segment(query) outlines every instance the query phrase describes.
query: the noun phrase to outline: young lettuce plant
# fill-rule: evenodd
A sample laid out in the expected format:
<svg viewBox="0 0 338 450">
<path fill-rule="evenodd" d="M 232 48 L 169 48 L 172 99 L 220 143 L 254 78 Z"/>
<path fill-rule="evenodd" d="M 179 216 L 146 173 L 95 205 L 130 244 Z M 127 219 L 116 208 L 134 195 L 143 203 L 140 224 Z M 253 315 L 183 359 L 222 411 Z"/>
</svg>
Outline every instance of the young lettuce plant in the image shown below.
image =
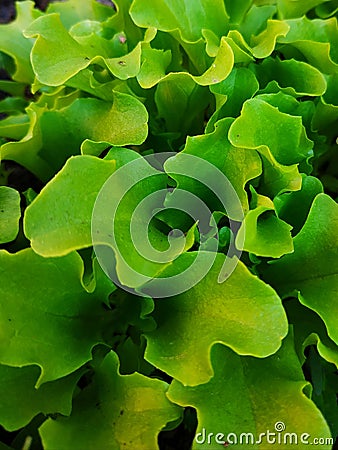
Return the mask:
<svg viewBox="0 0 338 450">
<path fill-rule="evenodd" d="M 43 13 L 30 1 L 16 2 L 16 19 L 0 27 L 1 98 L 0 103 L 0 290 L 1 294 L 0 387 L 0 432 L 3 448 L 24 449 L 186 450 L 228 447 L 261 449 L 300 448 L 313 444 L 331 450 L 338 433 L 337 387 L 338 349 L 338 205 L 337 125 L 338 35 L 336 2 L 324 0 L 169 0 L 118 0 L 110 5 L 91 0 L 52 2 Z"/>
</svg>

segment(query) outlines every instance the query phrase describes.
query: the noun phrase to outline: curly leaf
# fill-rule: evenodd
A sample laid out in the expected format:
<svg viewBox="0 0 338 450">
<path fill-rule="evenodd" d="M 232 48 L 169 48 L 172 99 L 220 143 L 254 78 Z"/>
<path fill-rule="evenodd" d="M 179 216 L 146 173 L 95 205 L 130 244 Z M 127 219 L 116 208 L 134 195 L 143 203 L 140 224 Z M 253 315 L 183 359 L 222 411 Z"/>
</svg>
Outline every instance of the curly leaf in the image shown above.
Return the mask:
<svg viewBox="0 0 338 450">
<path fill-rule="evenodd" d="M 293 252 L 293 244 L 290 231 L 292 227 L 282 220 L 275 214 L 275 210 L 273 202 L 267 197 L 257 194 L 251 187 L 252 197 L 252 202 L 254 209 L 250 210 L 246 215 L 236 238 L 237 247 L 243 242 L 241 249 L 259 256 L 278 258 L 287 253 Z"/>
<path fill-rule="evenodd" d="M 303 366 L 306 359 L 305 350 L 308 346 L 316 345 L 319 355 L 327 361 L 334 364 L 335 364 L 338 369 L 338 345 L 333 342 L 329 337 L 324 323 L 315 312 L 299 303 L 296 299 L 293 298 L 285 302 L 286 311 L 288 316 L 289 323 L 293 326 L 295 342 L 295 347 L 300 361 Z"/>
<path fill-rule="evenodd" d="M 281 49 L 282 53 L 293 56 L 292 52 L 293 48 L 297 50 L 297 59 L 299 59 L 299 51 L 304 55 L 308 63 L 320 70 L 321 72 L 329 74 L 337 72 L 338 61 L 337 46 L 337 22 L 335 17 L 327 20 L 323 20 L 317 19 L 311 20 L 305 17 L 285 21 L 290 26 L 290 30 L 285 37 L 278 37 L 277 42 L 281 44 L 286 44 Z M 292 2 L 295 4 L 300 2 Z"/>
<path fill-rule="evenodd" d="M 230 128 L 229 133 L 229 141 L 236 147 L 241 147 L 255 149 L 263 145 L 268 146 L 272 154 L 279 163 L 287 165 L 293 164 L 301 161 L 310 154 L 312 147 L 312 142 L 307 138 L 301 117 L 297 116 L 291 116 L 280 111 L 275 107 L 256 97 L 245 102 L 242 109 L 241 116 L 237 118 Z M 278 127 L 274 126 L 278 122 Z"/>
<path fill-rule="evenodd" d="M 245 190 L 246 183 L 250 180 L 255 178 L 261 174 L 261 162 L 257 153 L 243 148 L 236 148 L 232 146 L 227 138 L 228 132 L 233 122 L 232 118 L 226 118 L 216 122 L 215 129 L 212 133 L 190 137 L 187 138 L 185 149 L 180 153 L 196 156 L 212 164 L 224 173 L 234 188 L 239 198 L 245 213 L 249 208 L 247 194 Z M 179 188 L 190 191 L 204 200 L 212 210 L 219 207 L 219 203 L 211 204 L 210 191 L 205 187 L 201 187 L 199 183 L 194 179 L 182 177 L 175 174 L 176 167 L 180 170 L 181 161 L 184 163 L 179 153 L 174 158 L 170 158 L 166 164 L 166 172 L 179 183 Z M 201 163 L 201 170 L 203 170 L 203 164 Z"/>
<path fill-rule="evenodd" d="M 13 75 L 13 80 L 26 83 L 31 83 L 34 79 L 34 75 L 30 61 L 30 54 L 32 47 L 32 41 L 24 37 L 22 32 L 26 28 L 37 18 L 43 13 L 33 8 L 35 4 L 31 1 L 16 2 L 17 15 L 16 19 L 12 22 L 8 24 L 0 25 L 0 50 L 14 59 L 16 69 Z"/>
<path fill-rule="evenodd" d="M 258 82 L 253 72 L 247 68 L 241 67 L 237 68 L 235 67 L 227 78 L 220 83 L 210 86 L 210 91 L 214 94 L 216 94 L 216 103 L 218 99 L 218 109 L 216 106 L 216 111 L 210 120 L 207 126 L 207 132 L 211 131 L 211 125 L 214 125 L 216 121 L 224 117 L 235 117 L 239 116 L 243 103 L 257 92 L 259 88 Z"/>
<path fill-rule="evenodd" d="M 249 45 L 253 37 L 258 35 L 264 31 L 267 27 L 268 20 L 271 19 L 276 12 L 276 6 L 273 4 L 269 4 L 257 5 L 257 0 L 254 3 L 244 16 L 242 22 L 238 25 L 238 30 L 244 38 Z"/>
<path fill-rule="evenodd" d="M 19 114 L 21 115 L 10 116 L 0 121 L 0 136 L 5 137 L 10 139 L 19 140 L 23 138 L 28 131 L 29 127 L 29 119 L 27 114 Z M 1 145 L 1 152 L 3 148 Z M 3 152 L 2 155 L 3 157 Z"/>
<path fill-rule="evenodd" d="M 194 387 L 188 387 L 174 380 L 167 394 L 170 400 L 183 406 L 192 406 L 197 409 L 198 427 L 194 442 L 193 449 L 206 449 L 210 447 L 207 442 L 208 433 L 213 433 L 212 442 L 215 443 L 216 433 L 223 433 L 218 438 L 220 446 L 227 443 L 237 444 L 243 449 L 246 443 L 253 449 L 272 449 L 276 446 L 277 438 L 274 444 L 267 440 L 267 430 L 278 435 L 275 428 L 281 421 L 286 428 L 281 434 L 282 440 L 277 446 L 286 450 L 294 447 L 289 438 L 283 443 L 286 433 L 296 433 L 300 437 L 304 433 L 309 433 L 308 442 L 312 442 L 315 437 L 330 437 L 330 431 L 322 415 L 315 405 L 306 395 L 304 391 L 309 392 L 310 385 L 304 379 L 299 361 L 293 347 L 292 334 L 283 343 L 282 348 L 275 354 L 267 358 L 261 359 L 240 356 L 224 346 L 217 345 L 212 348 L 211 355 L 215 375 L 208 383 Z M 242 433 L 247 433 L 241 446 L 239 439 Z M 321 445 L 326 450 L 330 450 L 329 445 Z"/>
<path fill-rule="evenodd" d="M 59 256 L 67 254 L 77 249 L 88 247 L 92 245 L 91 232 L 91 217 L 95 201 L 99 191 L 106 180 L 115 170 L 115 160 L 105 161 L 89 155 L 84 155 L 70 158 L 63 169 L 50 181 L 26 210 L 24 220 L 24 230 L 26 235 L 31 241 L 31 245 L 35 252 L 44 256 Z"/>
<path fill-rule="evenodd" d="M 127 94 L 115 92 L 113 103 L 107 102 L 93 98 L 79 98 L 62 109 L 50 111 L 32 104 L 27 110 L 30 120 L 30 127 L 26 135 L 18 142 L 8 142 L 2 146 L 2 157 L 18 162 L 44 181 L 49 180 L 63 165 L 69 157 L 80 153 L 81 144 L 87 139 L 105 146 L 101 151 L 111 145 L 123 145 L 140 144 L 146 139 L 148 130 L 148 114 L 142 103 L 134 97 Z"/>
<path fill-rule="evenodd" d="M 218 283 L 218 276 L 225 259 L 224 255 L 218 254 L 213 267 L 203 280 L 186 292 L 171 298 L 156 301 L 153 315 L 157 324 L 157 329 L 150 333 L 145 333 L 148 342 L 145 357 L 151 363 L 183 383 L 190 385 L 205 383 L 214 375 L 210 360 L 210 349 L 217 341 L 233 349 L 236 353 L 264 357 L 277 351 L 281 344 L 281 339 L 287 334 L 287 323 L 284 311 L 279 298 L 273 289 L 251 274 L 247 268 L 240 261 L 230 277 L 223 283 Z M 173 262 L 164 274 L 174 271 L 179 272 L 194 258 L 193 253 L 186 253 Z"/>
<path fill-rule="evenodd" d="M 113 49 L 109 41 L 94 35 L 86 39 L 77 36 L 75 30 L 72 36 L 63 25 L 60 18 L 57 14 L 49 14 L 41 17 L 25 30 L 25 36 L 37 38 L 32 50 L 32 65 L 37 78 L 42 83 L 51 86 L 58 86 L 63 84 L 83 70 L 94 64 L 99 64 L 106 67 L 114 76 L 123 80 L 136 76 L 140 69 L 141 57 L 141 44 L 137 45 L 131 52 L 125 55 L 114 54 Z"/>
<path fill-rule="evenodd" d="M 338 325 L 337 321 L 338 311 L 337 295 L 338 275 L 338 247 L 337 243 L 338 227 L 338 204 L 325 194 L 318 194 L 313 203 L 304 226 L 294 239 L 294 253 L 283 257 L 276 261 L 271 262 L 264 272 L 264 278 L 276 288 L 284 297 L 295 291 L 299 293 L 299 299 L 304 305 L 318 313 L 325 323 L 331 339 L 338 343 Z"/>
<path fill-rule="evenodd" d="M 297 191 L 301 188 L 302 182 L 302 178 L 297 164 L 289 165 L 283 165 L 278 163 L 267 146 L 261 146 L 258 150 L 262 160 L 263 170 L 259 185 L 259 191 L 263 194 L 273 198 L 285 192 L 292 191 Z"/>
<path fill-rule="evenodd" d="M 68 375 L 91 359 L 91 351 L 96 344 L 103 342 L 102 333 L 104 324 L 108 317 L 102 306 L 105 299 L 100 297 L 94 292 L 89 294 L 82 285 L 83 261 L 76 252 L 62 258 L 46 259 L 37 255 L 29 248 L 11 255 L 5 251 L 0 251 L 0 294 L 3 300 L 0 311 L 1 332 L 0 351 L 0 363 L 18 367 L 34 364 L 41 368 L 41 373 L 36 385 Z M 105 293 L 106 296 L 113 290 L 110 283 Z"/>
<path fill-rule="evenodd" d="M 300 231 L 304 224 L 310 209 L 312 203 L 316 195 L 323 192 L 323 187 L 318 178 L 302 174 L 302 180 L 301 189 L 295 192 L 283 193 L 274 198 L 274 204 L 279 217 L 293 227 L 292 234 L 295 235 Z"/>
<path fill-rule="evenodd" d="M 270 58 L 264 60 L 262 64 L 255 66 L 255 71 L 263 87 L 270 81 L 273 80 L 282 88 L 291 87 L 290 94 L 296 96 L 302 96 L 306 95 L 311 96 L 320 96 L 325 93 L 327 85 L 325 78 L 319 70 L 307 63 L 293 59 L 289 60 L 269 59 Z"/>
<path fill-rule="evenodd" d="M 208 92 L 199 87 L 189 75 L 184 73 L 171 73 L 160 81 L 157 86 L 154 98 L 158 111 L 160 117 L 165 120 L 167 131 L 184 133 L 186 130 L 190 131 L 192 127 L 196 126 L 195 122 L 202 123 L 204 111 L 207 106 L 209 99 Z M 196 132 L 203 132 L 199 128 Z"/>
<path fill-rule="evenodd" d="M 223 1 L 219 0 L 215 0 L 212 4 L 207 0 L 197 0 L 192 3 L 188 0 L 181 1 L 179 0 L 155 0 L 150 4 L 145 0 L 134 0 L 131 7 L 130 12 L 133 21 L 140 27 L 147 28 L 154 27 L 162 31 L 170 32 L 179 29 L 183 40 L 193 42 L 202 37 L 202 30 L 207 29 L 211 30 L 219 37 L 225 35 L 228 20 Z"/>
<path fill-rule="evenodd" d="M 92 450 L 100 448 L 107 450 L 141 450 L 158 449 L 157 437 L 162 428 L 169 422 L 179 419 L 181 415 L 181 408 L 169 402 L 165 395 L 168 386 L 165 382 L 155 379 L 151 379 L 137 373 L 130 375 L 120 375 L 118 368 L 118 357 L 111 351 L 105 358 L 101 366 L 97 368 L 92 383 L 80 393 L 74 401 L 72 415 L 68 418 L 49 419 L 39 428 L 45 450 L 54 450 L 56 441 L 59 447 L 65 449 L 71 448 L 75 450 L 85 449 Z"/>
<path fill-rule="evenodd" d="M 57 380 L 45 383 L 37 389 L 35 387 L 40 372 L 39 368 L 35 366 L 19 367 L 11 367 L 0 364 L 0 394 L 1 398 L 0 415 L 0 422 L 6 430 L 11 431 L 21 428 L 29 423 L 34 417 L 40 413 L 47 414 L 53 414 L 58 413 L 64 415 L 70 415 L 72 407 L 72 399 L 74 390 L 78 381 L 85 371 L 85 369 L 80 369 L 65 377 Z"/>
<path fill-rule="evenodd" d="M 267 28 L 258 35 L 251 38 L 252 54 L 257 58 L 264 58 L 268 57 L 272 53 L 275 48 L 277 40 L 279 36 L 286 36 L 289 30 L 289 25 L 282 21 L 272 20 L 268 20 L 267 24 Z"/>
<path fill-rule="evenodd" d="M 309 11 L 313 8 L 324 3 L 329 0 L 296 0 L 298 1 L 290 0 L 278 0 L 277 5 L 278 3 L 278 10 L 281 17 L 285 19 L 288 18 L 302 17 Z"/>
<path fill-rule="evenodd" d="M 111 16 L 115 14 L 115 11 L 112 4 L 111 6 L 105 5 L 95 1 L 89 0 L 82 0 L 80 4 L 77 0 L 68 0 L 65 2 L 53 2 L 49 4 L 46 12 L 50 14 L 54 13 L 59 14 L 62 22 L 67 29 L 73 25 L 84 20 L 102 21 L 106 20 Z"/>
</svg>

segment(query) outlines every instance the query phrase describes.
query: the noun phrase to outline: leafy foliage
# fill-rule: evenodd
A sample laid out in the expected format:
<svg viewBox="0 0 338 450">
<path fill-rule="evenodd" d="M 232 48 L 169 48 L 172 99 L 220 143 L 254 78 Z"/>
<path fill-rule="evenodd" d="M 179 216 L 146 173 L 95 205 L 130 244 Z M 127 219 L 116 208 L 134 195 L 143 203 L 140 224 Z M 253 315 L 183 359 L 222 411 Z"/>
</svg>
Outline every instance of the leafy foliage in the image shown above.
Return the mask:
<svg viewBox="0 0 338 450">
<path fill-rule="evenodd" d="M 337 1 L 320 0 L 153 0 L 117 0 L 113 3 L 90 0 L 53 1 L 43 13 L 27 0 L 16 3 L 16 19 L 0 26 L 0 362 L 0 445 L 12 449 L 48 450 L 95 449 L 180 450 L 231 447 L 244 432 L 251 448 L 272 449 L 276 445 L 261 434 L 272 430 L 280 440 L 289 433 L 308 434 L 309 444 L 321 438 L 321 448 L 331 449 L 338 434 L 337 392 L 338 346 L 338 207 L 337 104 L 338 56 Z M 295 447 L 285 441 L 278 444 L 284 449 Z"/>
</svg>

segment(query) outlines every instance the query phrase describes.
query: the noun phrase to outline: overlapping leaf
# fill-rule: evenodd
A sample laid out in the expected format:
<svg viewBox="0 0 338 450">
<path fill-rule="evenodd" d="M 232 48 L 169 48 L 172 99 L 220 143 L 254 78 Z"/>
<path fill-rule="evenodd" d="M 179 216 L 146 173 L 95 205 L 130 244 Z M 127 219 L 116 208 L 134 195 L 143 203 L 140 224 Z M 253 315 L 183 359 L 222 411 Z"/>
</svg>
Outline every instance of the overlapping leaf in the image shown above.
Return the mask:
<svg viewBox="0 0 338 450">
<path fill-rule="evenodd" d="M 272 198 L 286 192 L 293 191 L 297 191 L 301 188 L 302 182 L 302 178 L 297 164 L 289 165 L 285 165 L 278 163 L 267 146 L 260 146 L 259 151 L 262 161 L 263 170 L 259 185 L 259 191 L 263 194 Z"/>
<path fill-rule="evenodd" d="M 317 178 L 310 176 L 303 175 L 302 176 L 302 184 L 300 190 L 279 195 L 274 198 L 274 204 L 280 218 L 291 225 L 292 225 L 292 234 L 295 235 L 300 231 L 304 224 L 310 209 L 312 203 L 316 195 L 323 192 L 323 188 L 321 183 Z"/>
<path fill-rule="evenodd" d="M 2 25 L 0 29 L 0 50 L 13 58 L 15 65 L 15 72 L 13 75 L 13 79 L 18 82 L 31 83 L 34 79 L 34 73 L 31 66 L 30 59 L 30 53 L 32 46 L 32 41 L 26 39 L 23 35 L 23 31 L 34 19 L 38 18 L 41 14 L 38 10 L 34 9 L 34 3 L 31 1 L 16 2 L 17 14 L 16 20 L 9 24 Z"/>
<path fill-rule="evenodd" d="M 20 440 L 35 434 L 40 414 L 56 414 L 41 426 L 42 445 L 47 449 L 157 449 L 160 429 L 176 429 L 175 434 L 189 426 L 187 415 L 178 429 L 182 410 L 171 402 L 197 409 L 199 441 L 207 433 L 249 432 L 259 439 L 259 432 L 274 431 L 277 420 L 287 425 L 285 431 L 325 438 L 337 432 L 336 377 L 338 338 L 337 317 L 337 203 L 322 192 L 338 196 L 337 154 L 336 150 L 338 38 L 336 0 L 240 0 L 236 1 L 118 0 L 109 6 L 93 0 L 52 2 L 44 13 L 33 8 L 33 1 L 18 2 L 16 20 L 0 28 L 0 71 L 13 80 L 1 80 L 0 120 L 1 166 L 0 185 L 0 241 L 14 253 L 0 252 L 0 389 L 1 393 L 0 422 L 8 431 L 24 427 L 11 445 L 22 448 Z M 208 217 L 188 217 L 191 204 L 185 200 L 186 213 L 175 209 L 180 190 L 193 194 L 210 208 Z M 135 160 L 139 165 L 113 183 L 90 230 L 95 199 L 107 179 Z M 171 283 L 183 293 L 153 301 L 150 297 L 153 287 L 176 274 L 187 274 Z M 217 259 L 205 278 L 187 288 L 199 273 L 193 264 L 199 254 L 206 268 L 213 256 Z M 201 182 L 209 177 L 212 186 L 222 186 L 231 200 L 228 208 Z M 24 193 L 24 231 L 33 248 L 17 251 L 30 244 L 17 230 L 20 217 L 20 195 L 13 187 Z M 199 225 L 213 217 L 219 229 L 219 243 L 214 229 L 205 241 Z M 223 254 L 234 241 L 245 252 L 241 258 L 248 266 Z M 74 388 L 90 360 L 93 370 L 72 401 Z M 158 170 L 159 152 L 179 151 L 164 164 L 165 173 Z M 168 234 L 170 227 L 184 230 L 184 246 Z M 169 392 L 167 383 L 132 372 L 136 370 L 149 376 L 174 376 Z M 109 267 L 90 249 L 93 243 L 107 254 Z M 226 281 L 225 261 L 238 265 Z M 120 202 L 112 222 L 109 207 L 115 199 Z M 282 342 L 287 332 L 287 320 L 279 295 L 294 331 Z M 93 365 L 93 352 L 98 343 L 103 354 Z M 185 165 L 185 156 L 200 157 L 199 163 Z M 159 202 L 142 203 L 160 190 Z M 207 243 L 216 241 L 214 251 L 203 251 Z M 273 448 L 266 441 L 251 448 Z M 193 448 L 212 448 L 195 440 Z M 118 289 L 104 273 L 113 273 Z M 124 285 L 135 289 L 134 294 L 123 292 Z M 301 364 L 313 388 L 302 377 Z M 149 163 L 142 155 L 156 154 Z M 224 189 L 228 179 L 235 191 Z M 213 165 L 218 172 L 208 172 L 207 164 Z M 115 243 L 109 239 L 114 225 Z M 160 437 L 160 448 L 168 435 Z"/>
<path fill-rule="evenodd" d="M 221 342 L 240 354 L 254 355 L 258 357 L 264 357 L 277 351 L 287 331 L 287 324 L 284 311 L 279 298 L 271 288 L 249 272 L 247 268 L 240 262 L 230 277 L 223 283 L 218 283 L 218 277 L 225 259 L 224 255 L 218 255 L 212 269 L 201 282 L 186 292 L 171 298 L 158 300 L 155 304 L 154 317 L 158 325 L 157 329 L 150 333 L 146 333 L 147 340 L 146 359 L 184 384 L 195 385 L 207 382 L 214 375 L 210 360 L 210 348 L 217 342 Z M 163 273 L 178 272 L 193 260 L 193 253 L 186 253 L 179 258 Z M 273 322 L 268 318 L 275 317 Z"/>
<path fill-rule="evenodd" d="M 205 135 L 195 136 L 187 139 L 186 145 L 182 153 L 199 157 L 218 168 L 228 179 L 235 190 L 240 200 L 242 207 L 245 212 L 248 210 L 248 201 L 245 186 L 248 181 L 261 175 L 261 162 L 257 152 L 232 146 L 227 136 L 234 121 L 230 118 L 226 118 L 217 122 L 214 131 Z M 188 190 L 203 199 L 213 211 L 220 204 L 215 202 L 212 204 L 210 195 L 211 193 L 206 186 L 200 186 L 197 181 L 200 179 L 196 172 L 196 180 L 175 174 L 175 170 L 179 170 L 182 164 L 184 168 L 185 160 L 179 154 L 167 161 L 165 167 L 166 171 L 177 181 L 180 189 Z M 206 171 L 208 167 L 201 162 L 199 169 Z M 231 215 L 231 211 L 226 212 Z M 170 199 L 167 204 L 169 207 Z"/>
<path fill-rule="evenodd" d="M 210 445 L 207 440 L 208 433 L 212 433 L 212 444 L 217 445 L 216 434 L 221 433 L 218 437 L 218 446 L 229 444 L 237 444 L 241 449 L 248 445 L 253 448 L 273 449 L 279 436 L 275 429 L 281 425 L 286 431 L 280 432 L 281 440 L 277 445 L 285 449 L 296 448 L 296 444 L 285 433 L 297 433 L 299 443 L 302 433 L 308 433 L 308 443 L 312 443 L 314 438 L 321 437 L 326 438 L 330 437 L 330 431 L 321 413 L 307 396 L 310 386 L 304 379 L 299 361 L 293 347 L 292 335 L 283 342 L 282 347 L 276 354 L 264 359 L 240 356 L 224 346 L 217 345 L 212 349 L 211 356 L 215 372 L 214 377 L 207 383 L 194 387 L 188 387 L 175 380 L 167 393 L 170 400 L 183 406 L 194 406 L 197 410 L 199 423 L 193 449 L 208 449 Z M 267 431 L 276 433 L 274 442 L 267 440 Z M 325 444 L 321 447 L 330 450 L 330 446 Z"/>
<path fill-rule="evenodd" d="M 118 361 L 116 355 L 111 352 L 106 357 L 102 364 L 96 371 L 92 384 L 81 392 L 74 402 L 73 413 L 69 418 L 50 419 L 39 428 L 45 450 L 53 450 L 57 441 L 61 448 L 73 448 L 74 450 L 103 448 L 109 450 L 131 450 L 136 448 L 140 450 L 158 449 L 157 436 L 160 431 L 167 423 L 178 419 L 181 414 L 181 408 L 169 402 L 165 395 L 168 386 L 165 382 L 155 379 L 149 379 L 139 374 L 127 375 L 120 375 L 118 369 Z"/>
<path fill-rule="evenodd" d="M 292 57 L 295 55 L 294 50 L 298 56 L 300 51 L 309 63 L 320 70 L 321 72 L 329 74 L 337 71 L 338 58 L 336 49 L 338 36 L 337 23 L 335 18 L 324 20 L 317 19 L 311 20 L 305 17 L 291 19 L 286 21 L 290 29 L 285 37 L 278 37 L 277 42 L 286 45 L 281 48 L 282 53 Z"/>
<path fill-rule="evenodd" d="M 304 226 L 294 239 L 294 253 L 284 256 L 280 259 L 271 263 L 264 272 L 264 277 L 284 296 L 294 292 L 298 292 L 301 303 L 318 313 L 325 323 L 331 339 L 338 343 L 338 330 L 336 318 L 337 314 L 337 260 L 338 247 L 337 243 L 338 209 L 337 203 L 325 194 L 318 194 L 313 203 Z"/>
<path fill-rule="evenodd" d="M 85 98 L 77 99 L 69 105 L 59 110 L 48 110 L 44 107 L 39 107 L 33 104 L 28 109 L 28 114 L 30 118 L 30 127 L 26 135 L 18 142 L 8 142 L 1 147 L 2 157 L 13 160 L 24 166 L 44 181 L 50 179 L 63 165 L 70 156 L 80 154 L 81 144 L 86 140 L 101 144 L 106 148 L 110 145 L 140 144 L 146 139 L 148 127 L 147 125 L 148 115 L 146 110 L 140 101 L 129 95 L 115 92 L 113 103 L 91 98 Z"/>
<path fill-rule="evenodd" d="M 41 371 L 37 384 L 53 380 L 70 374 L 91 359 L 91 351 L 95 345 L 103 341 L 102 331 L 108 317 L 101 304 L 106 300 L 98 297 L 95 293 L 87 293 L 82 284 L 83 264 L 79 255 L 74 252 L 63 258 L 47 259 L 37 255 L 29 248 L 15 254 L 10 254 L 5 251 L 0 252 L 0 292 L 2 300 L 0 313 L 1 329 L 0 360 L 2 364 L 18 367 L 33 365 L 38 365 Z M 108 295 L 114 288 L 110 287 L 104 295 Z"/>
<path fill-rule="evenodd" d="M 312 143 L 307 137 L 301 118 L 297 116 L 291 116 L 280 111 L 275 107 L 260 99 L 256 98 L 245 101 L 240 117 L 235 120 L 229 131 L 229 139 L 233 146 L 256 149 L 263 145 L 268 146 L 272 154 L 279 163 L 288 165 L 298 163 L 308 155 L 312 148 Z M 273 126 L 278 122 L 278 127 Z"/>
<path fill-rule="evenodd" d="M 105 5 L 101 3 L 89 0 L 83 0 L 80 5 L 77 0 L 67 0 L 67 2 L 53 2 L 48 5 L 47 12 L 48 14 L 56 13 L 60 15 L 61 20 L 66 27 L 69 28 L 73 25 L 85 20 L 104 21 L 116 13 L 113 6 Z"/>
<path fill-rule="evenodd" d="M 228 19 L 223 2 L 218 0 L 212 4 L 206 0 L 199 0 L 193 3 L 186 0 L 182 2 L 178 1 L 157 0 L 150 5 L 144 0 L 134 0 L 130 12 L 132 18 L 137 25 L 141 27 L 154 27 L 164 31 L 170 31 L 179 30 L 183 40 L 193 42 L 198 41 L 202 36 L 202 29 L 210 29 L 220 37 L 226 34 L 227 23 Z"/>
<path fill-rule="evenodd" d="M 338 345 L 333 342 L 328 336 L 324 323 L 316 313 L 305 307 L 293 298 L 286 302 L 286 310 L 288 315 L 289 323 L 293 325 L 296 351 L 302 365 L 306 361 L 305 350 L 309 345 L 316 345 L 320 356 L 329 362 L 335 364 L 338 368 Z"/>
<path fill-rule="evenodd" d="M 32 248 L 38 253 L 44 256 L 59 256 L 67 254 L 74 250 L 87 247 L 92 244 L 91 233 L 91 219 L 94 203 L 99 191 L 106 180 L 115 170 L 116 165 L 114 160 L 103 161 L 87 154 L 69 159 L 63 169 L 57 175 L 41 192 L 32 204 L 26 210 L 24 221 L 25 234 L 31 241 Z"/>
<path fill-rule="evenodd" d="M 327 86 L 325 78 L 319 70 L 309 64 L 302 61 L 298 61 L 293 59 L 281 61 L 277 59 L 265 59 L 261 65 L 256 65 L 255 69 L 263 86 L 267 84 L 270 81 L 277 82 L 280 87 L 283 88 L 291 87 L 290 94 L 297 96 L 302 96 L 306 95 L 311 96 L 319 96 L 324 94 Z"/>
<path fill-rule="evenodd" d="M 290 231 L 292 227 L 275 215 L 275 210 L 273 202 L 267 197 L 257 194 L 252 187 L 252 199 L 251 203 L 252 209 L 246 215 L 237 236 L 237 246 L 244 250 L 259 256 L 278 258 L 287 253 L 293 253 L 293 244 Z M 241 247 L 239 242 L 244 242 Z"/>
<path fill-rule="evenodd" d="M 0 393 L 1 397 L 0 416 L 0 423 L 9 431 L 16 430 L 26 425 L 39 413 L 48 414 L 53 414 L 57 413 L 68 416 L 71 413 L 73 393 L 77 382 L 86 370 L 82 368 L 65 377 L 58 380 L 45 383 L 37 389 L 35 385 L 39 376 L 39 368 L 35 366 L 19 367 L 11 367 L 0 364 Z"/>
</svg>

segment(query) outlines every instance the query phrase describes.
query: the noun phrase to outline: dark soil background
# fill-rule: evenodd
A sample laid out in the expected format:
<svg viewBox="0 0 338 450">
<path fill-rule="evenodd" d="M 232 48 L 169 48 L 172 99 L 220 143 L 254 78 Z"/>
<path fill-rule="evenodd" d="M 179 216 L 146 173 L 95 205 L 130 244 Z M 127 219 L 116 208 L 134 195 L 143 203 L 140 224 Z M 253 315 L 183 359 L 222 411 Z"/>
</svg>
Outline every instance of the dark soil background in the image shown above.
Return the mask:
<svg viewBox="0 0 338 450">
<path fill-rule="evenodd" d="M 15 1 L 13 0 L 0 0 L 0 23 L 5 23 L 10 21 L 14 19 L 15 17 Z M 35 3 L 37 7 L 43 10 L 46 9 L 46 8 L 51 1 L 47 0 L 35 0 Z"/>
</svg>

